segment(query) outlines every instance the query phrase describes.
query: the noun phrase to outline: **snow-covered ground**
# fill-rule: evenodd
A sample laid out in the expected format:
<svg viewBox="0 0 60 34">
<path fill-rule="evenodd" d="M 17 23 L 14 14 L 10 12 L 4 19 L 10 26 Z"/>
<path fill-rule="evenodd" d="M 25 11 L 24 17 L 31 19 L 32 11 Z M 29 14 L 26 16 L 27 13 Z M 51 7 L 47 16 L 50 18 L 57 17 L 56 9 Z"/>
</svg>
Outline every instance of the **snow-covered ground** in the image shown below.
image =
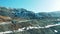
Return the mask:
<svg viewBox="0 0 60 34">
<path fill-rule="evenodd" d="M 60 24 L 55 24 L 51 25 L 48 25 L 44 27 L 39 27 L 41 26 L 35 27 L 32 26 L 20 28 L 17 30 L 10 31 L 0 32 L 0 34 L 4 34 L 8 33 L 19 32 L 25 31 L 26 28 L 26 30 L 35 29 L 45 28 L 49 28 L 55 26 L 59 26 Z M 59 31 L 55 30 L 53 31 L 57 32 Z"/>
</svg>

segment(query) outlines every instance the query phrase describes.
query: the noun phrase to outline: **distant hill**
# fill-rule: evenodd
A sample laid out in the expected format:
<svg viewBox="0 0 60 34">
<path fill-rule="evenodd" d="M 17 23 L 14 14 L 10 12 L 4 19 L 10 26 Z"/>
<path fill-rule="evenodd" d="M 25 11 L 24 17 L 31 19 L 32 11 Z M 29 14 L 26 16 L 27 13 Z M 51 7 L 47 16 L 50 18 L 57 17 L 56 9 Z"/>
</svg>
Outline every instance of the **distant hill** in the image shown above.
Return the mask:
<svg viewBox="0 0 60 34">
<path fill-rule="evenodd" d="M 16 18 L 22 18 L 33 19 L 37 19 L 49 17 L 60 17 L 60 12 L 51 12 L 47 13 L 45 12 L 35 13 L 31 11 L 29 11 L 25 9 L 21 8 L 21 9 L 12 8 L 14 9 L 10 8 L 0 7 L 0 15 L 5 16 L 9 16 L 13 18 L 15 17 Z"/>
</svg>

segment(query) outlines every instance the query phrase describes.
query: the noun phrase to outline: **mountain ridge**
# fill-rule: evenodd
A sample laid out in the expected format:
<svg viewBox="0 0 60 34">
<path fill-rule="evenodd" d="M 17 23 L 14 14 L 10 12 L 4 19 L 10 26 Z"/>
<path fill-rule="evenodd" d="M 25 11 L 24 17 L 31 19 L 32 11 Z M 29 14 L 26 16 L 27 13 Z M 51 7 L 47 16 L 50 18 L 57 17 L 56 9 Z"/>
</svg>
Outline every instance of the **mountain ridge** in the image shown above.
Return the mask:
<svg viewBox="0 0 60 34">
<path fill-rule="evenodd" d="M 5 16 L 3 15 L 8 16 L 9 16 L 13 18 L 15 17 L 19 18 L 23 18 L 32 19 L 39 19 L 43 17 L 43 18 L 50 17 L 60 17 L 60 12 L 56 11 L 57 12 L 47 12 L 49 13 L 43 12 L 35 13 L 31 11 L 29 11 L 25 9 L 21 8 L 22 9 L 14 9 L 16 8 L 12 9 L 9 9 L 4 7 L 0 7 L 0 15 Z"/>
</svg>

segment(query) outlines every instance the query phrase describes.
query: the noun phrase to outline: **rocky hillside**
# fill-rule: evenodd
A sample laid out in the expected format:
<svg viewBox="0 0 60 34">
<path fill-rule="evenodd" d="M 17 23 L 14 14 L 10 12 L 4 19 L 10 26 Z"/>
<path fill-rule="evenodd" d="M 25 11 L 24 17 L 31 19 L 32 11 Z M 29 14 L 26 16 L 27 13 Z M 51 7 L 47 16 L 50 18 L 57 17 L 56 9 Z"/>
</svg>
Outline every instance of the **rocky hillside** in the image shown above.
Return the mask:
<svg viewBox="0 0 60 34">
<path fill-rule="evenodd" d="M 31 11 L 29 11 L 25 9 L 21 8 L 21 9 L 12 8 L 0 7 L 0 34 L 60 34 L 60 26 L 59 28 L 60 24 L 60 12 L 51 12 L 47 13 L 45 12 L 35 13 Z"/>
</svg>

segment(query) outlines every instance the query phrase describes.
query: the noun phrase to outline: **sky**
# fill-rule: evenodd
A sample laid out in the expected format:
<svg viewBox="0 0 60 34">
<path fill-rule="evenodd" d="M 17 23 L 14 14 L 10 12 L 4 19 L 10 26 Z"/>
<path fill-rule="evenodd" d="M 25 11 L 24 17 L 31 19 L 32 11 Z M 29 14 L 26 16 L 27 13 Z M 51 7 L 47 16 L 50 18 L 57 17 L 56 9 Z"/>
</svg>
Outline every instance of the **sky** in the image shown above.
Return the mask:
<svg viewBox="0 0 60 34">
<path fill-rule="evenodd" d="M 26 9 L 30 11 L 37 12 L 49 12 L 56 11 L 60 11 L 60 0 L 0 0 L 0 6 L 6 7 L 17 8 L 22 8 Z"/>
</svg>

